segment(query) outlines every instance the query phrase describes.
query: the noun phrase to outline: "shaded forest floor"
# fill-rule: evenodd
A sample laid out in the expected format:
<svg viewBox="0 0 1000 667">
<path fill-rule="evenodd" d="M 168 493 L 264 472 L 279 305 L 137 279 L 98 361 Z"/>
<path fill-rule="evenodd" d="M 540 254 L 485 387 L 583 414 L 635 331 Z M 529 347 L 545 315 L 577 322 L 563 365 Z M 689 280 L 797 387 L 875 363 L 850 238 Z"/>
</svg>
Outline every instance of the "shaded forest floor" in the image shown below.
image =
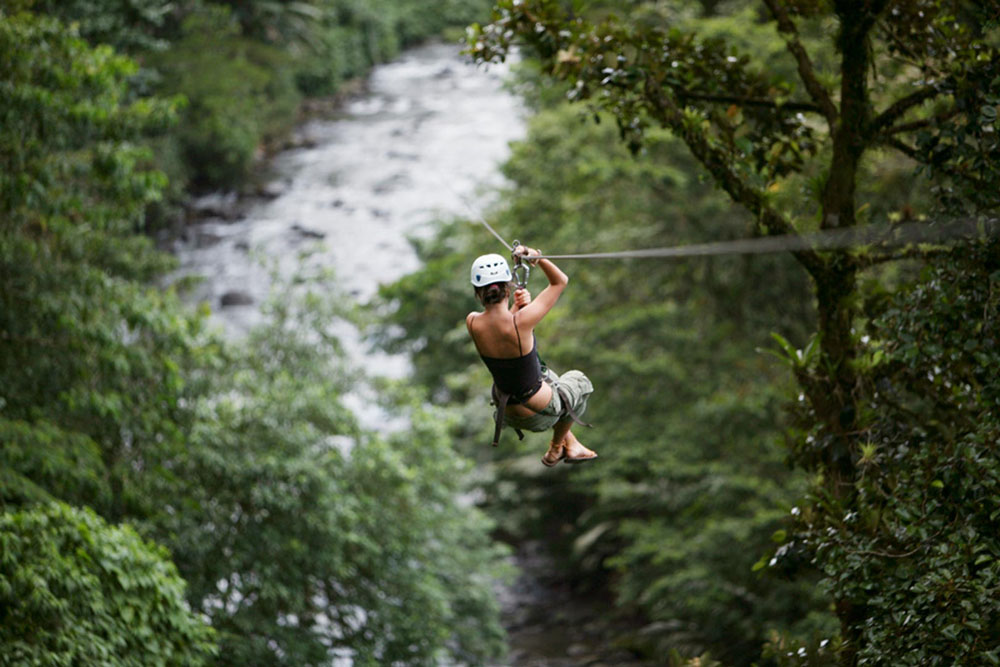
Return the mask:
<svg viewBox="0 0 1000 667">
<path fill-rule="evenodd" d="M 510 652 L 503 664 L 518 667 L 607 667 L 623 665 L 638 666 L 661 664 L 638 658 L 633 652 L 616 645 L 614 638 L 635 633 L 639 628 L 611 615 L 612 601 L 596 593 L 581 593 L 571 580 L 561 574 L 557 563 L 541 541 L 533 540 L 516 545 L 513 559 L 520 571 L 515 580 L 497 591 L 502 607 L 502 622 L 509 636 Z"/>
</svg>

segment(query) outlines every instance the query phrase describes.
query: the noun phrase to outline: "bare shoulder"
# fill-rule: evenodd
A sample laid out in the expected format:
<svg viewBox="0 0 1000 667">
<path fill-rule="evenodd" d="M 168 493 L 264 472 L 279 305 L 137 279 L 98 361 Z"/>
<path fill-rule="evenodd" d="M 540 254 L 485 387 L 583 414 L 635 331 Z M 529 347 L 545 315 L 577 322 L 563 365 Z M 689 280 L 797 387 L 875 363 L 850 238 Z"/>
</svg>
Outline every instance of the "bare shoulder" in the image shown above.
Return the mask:
<svg viewBox="0 0 1000 667">
<path fill-rule="evenodd" d="M 472 326 L 472 323 L 476 317 L 480 313 L 474 311 L 467 314 L 466 322 L 467 328 L 471 330 Z"/>
</svg>

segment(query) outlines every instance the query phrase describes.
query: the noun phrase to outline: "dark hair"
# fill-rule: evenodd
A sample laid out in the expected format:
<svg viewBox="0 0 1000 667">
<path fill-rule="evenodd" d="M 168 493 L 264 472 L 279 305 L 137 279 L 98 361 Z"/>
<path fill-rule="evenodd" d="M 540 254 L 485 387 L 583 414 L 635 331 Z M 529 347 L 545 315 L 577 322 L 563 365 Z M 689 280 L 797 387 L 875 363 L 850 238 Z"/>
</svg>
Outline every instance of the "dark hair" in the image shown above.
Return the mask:
<svg viewBox="0 0 1000 667">
<path fill-rule="evenodd" d="M 477 297 L 483 303 L 487 305 L 498 303 L 508 298 L 508 283 L 504 282 L 496 282 L 484 286 L 476 287 L 475 292 Z"/>
</svg>

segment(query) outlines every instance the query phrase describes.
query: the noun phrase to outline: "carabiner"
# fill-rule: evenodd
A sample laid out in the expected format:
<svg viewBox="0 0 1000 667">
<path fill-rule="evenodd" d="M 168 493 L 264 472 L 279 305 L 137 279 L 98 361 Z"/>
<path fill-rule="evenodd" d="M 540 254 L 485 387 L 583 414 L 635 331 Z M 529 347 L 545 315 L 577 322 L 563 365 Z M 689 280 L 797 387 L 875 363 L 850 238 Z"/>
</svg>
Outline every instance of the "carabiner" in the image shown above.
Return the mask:
<svg viewBox="0 0 1000 667">
<path fill-rule="evenodd" d="M 528 264 L 522 261 L 522 255 L 516 252 L 517 248 L 521 245 L 517 239 L 512 242 L 511 254 L 513 262 L 512 274 L 519 289 L 526 288 L 530 273 L 530 268 Z"/>
</svg>

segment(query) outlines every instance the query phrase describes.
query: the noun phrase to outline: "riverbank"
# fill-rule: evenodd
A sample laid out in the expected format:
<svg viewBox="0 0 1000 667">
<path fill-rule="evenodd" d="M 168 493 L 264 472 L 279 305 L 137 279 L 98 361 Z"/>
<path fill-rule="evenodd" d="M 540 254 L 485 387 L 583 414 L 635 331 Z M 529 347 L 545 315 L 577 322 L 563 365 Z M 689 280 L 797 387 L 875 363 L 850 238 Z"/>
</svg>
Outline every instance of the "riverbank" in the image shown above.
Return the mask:
<svg viewBox="0 0 1000 667">
<path fill-rule="evenodd" d="M 629 647 L 641 643 L 642 630 L 614 614 L 612 601 L 596 593 L 582 593 L 540 540 L 529 540 L 515 546 L 512 561 L 520 573 L 513 582 L 498 592 L 502 607 L 501 620 L 508 634 L 510 653 L 506 663 L 514 667 L 651 667 L 665 663 L 645 660 Z"/>
</svg>

